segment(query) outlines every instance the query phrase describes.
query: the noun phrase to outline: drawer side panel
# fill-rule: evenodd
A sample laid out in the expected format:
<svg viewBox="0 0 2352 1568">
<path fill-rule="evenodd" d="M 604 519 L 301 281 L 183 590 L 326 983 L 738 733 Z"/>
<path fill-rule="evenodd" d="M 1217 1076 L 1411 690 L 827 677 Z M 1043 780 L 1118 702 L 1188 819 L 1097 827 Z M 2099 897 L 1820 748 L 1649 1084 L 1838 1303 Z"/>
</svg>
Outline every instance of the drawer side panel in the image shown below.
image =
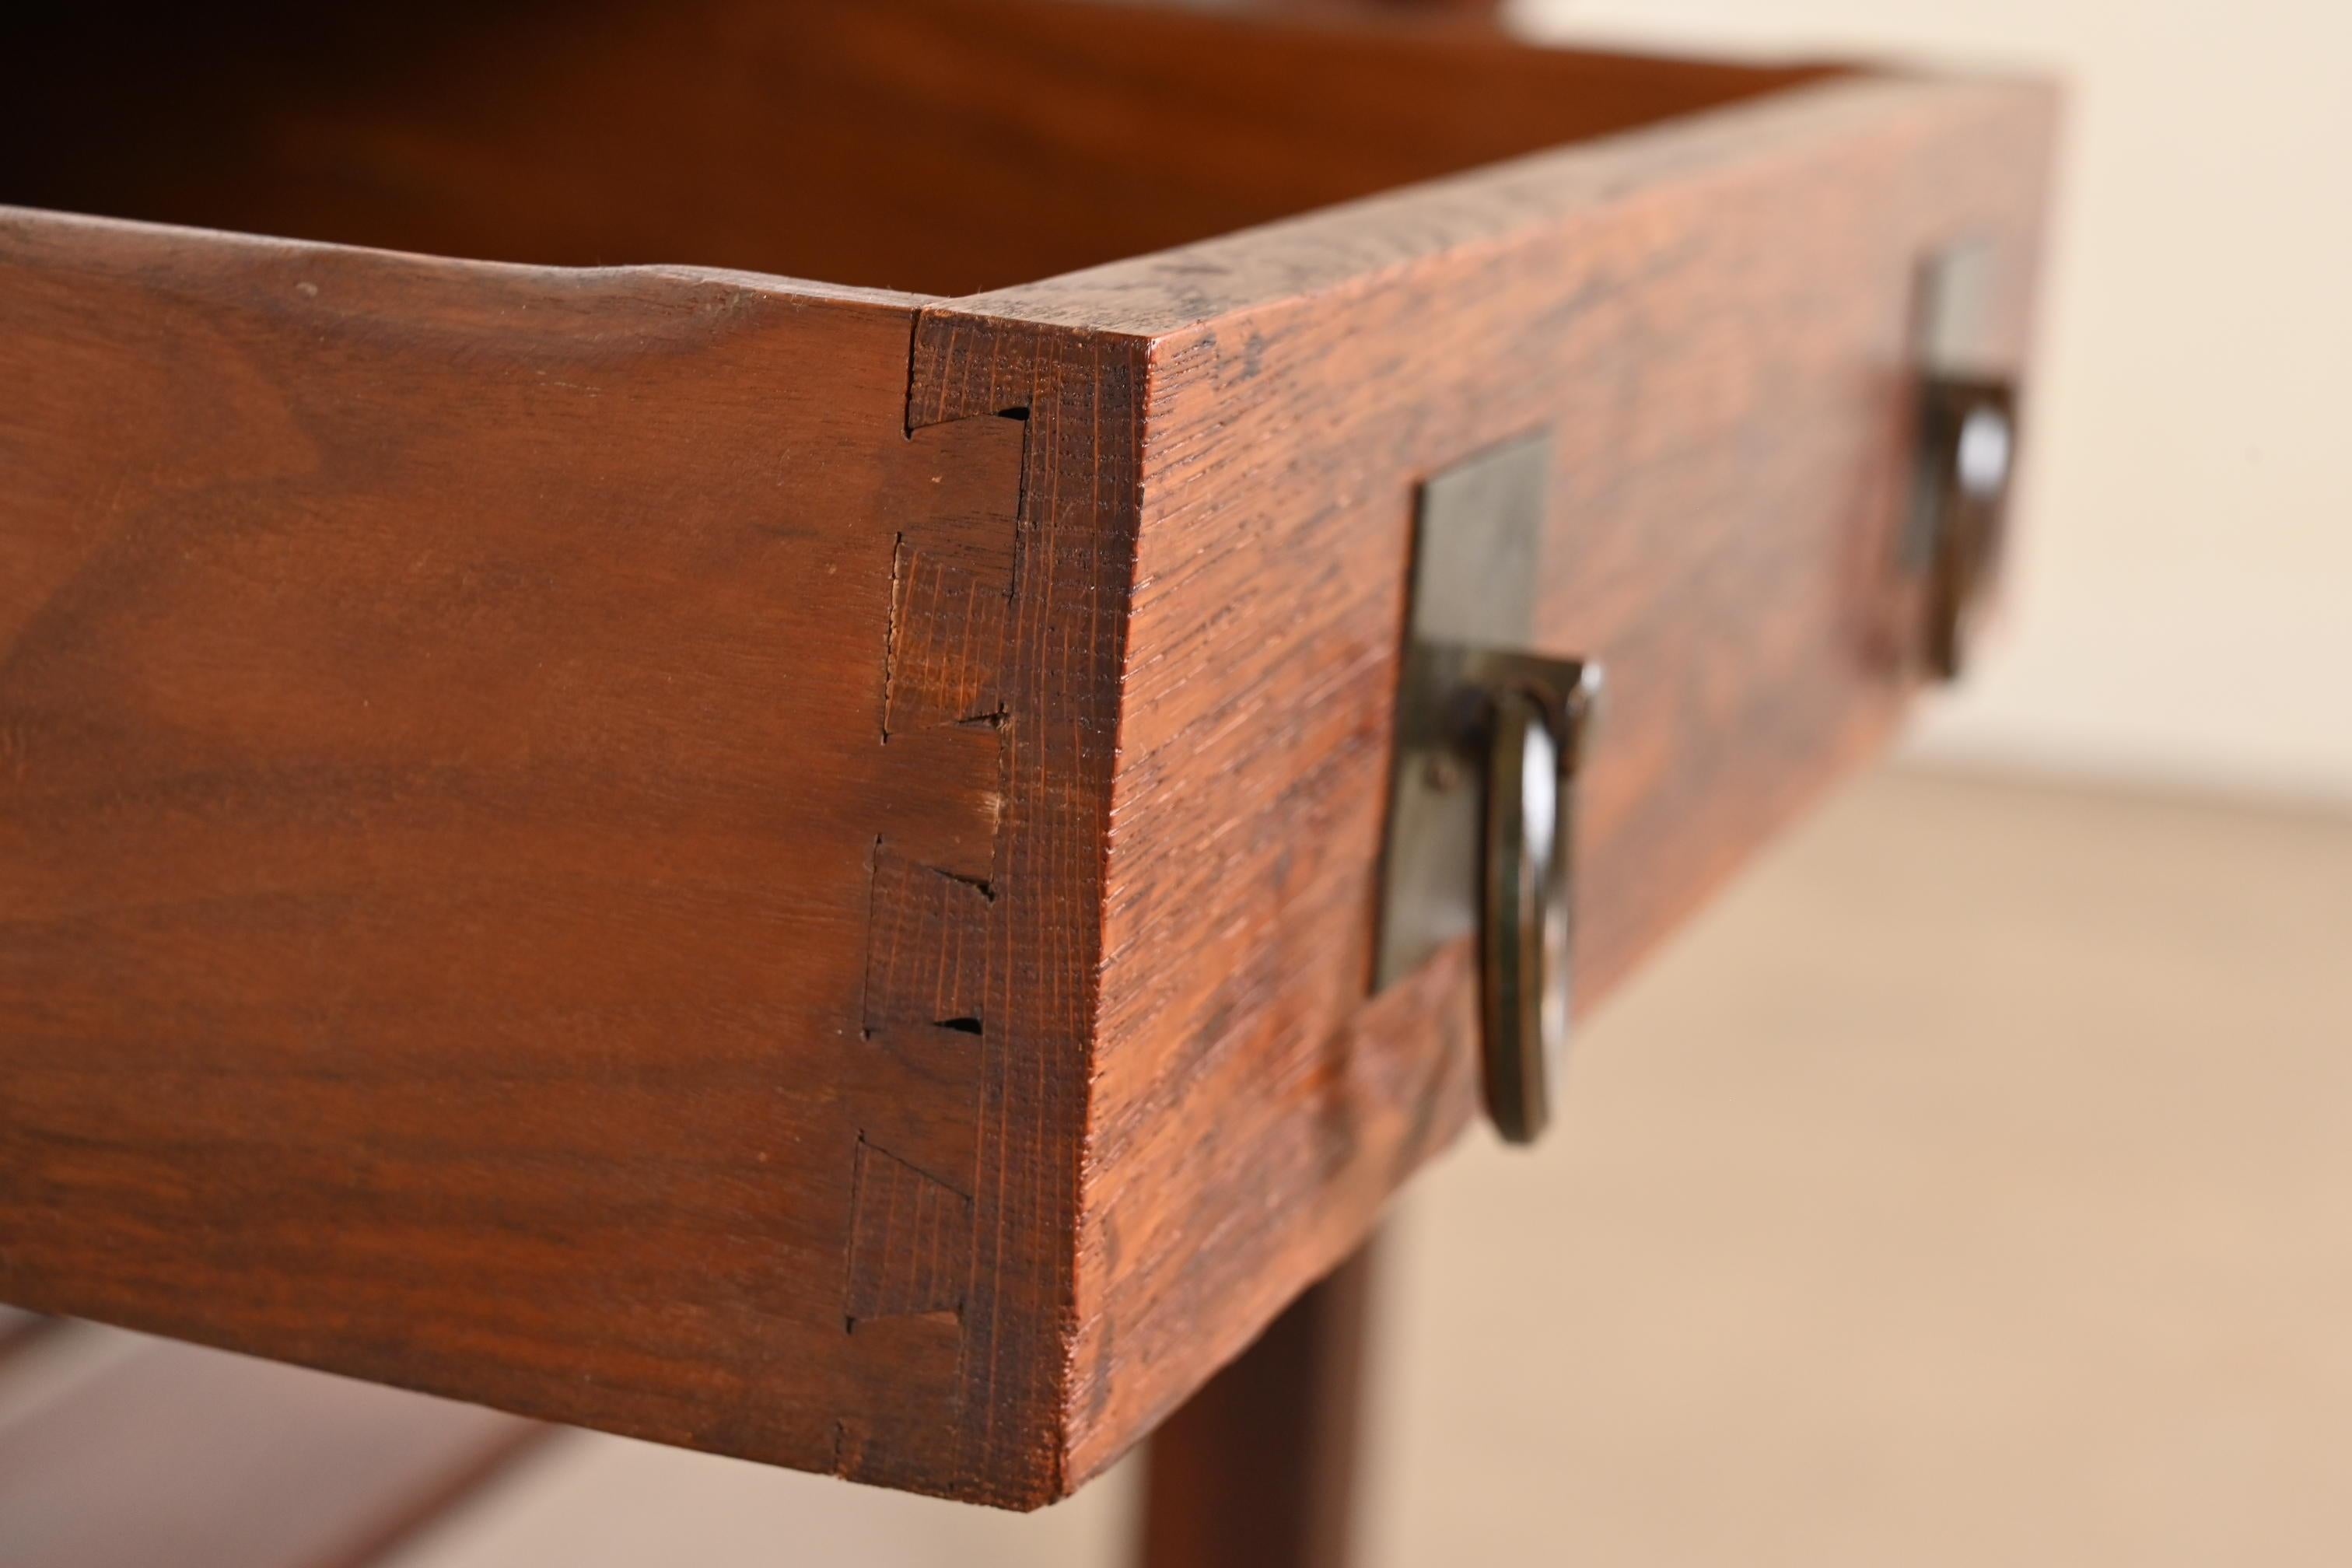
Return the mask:
<svg viewBox="0 0 2352 1568">
<path fill-rule="evenodd" d="M 678 1444 L 998 1500 L 1036 1500 L 964 1465 L 961 1389 L 984 1019 L 969 1005 L 1002 805 L 999 737 L 957 706 L 992 685 L 995 614 L 944 625 L 1007 589 L 1021 430 L 998 420 L 907 432 L 908 352 L 919 301 L 708 273 L 509 268 L 11 212 L 0 232 L 0 1299 Z M 909 553 L 956 563 L 955 595 L 908 599 L 893 582 Z"/>
</svg>

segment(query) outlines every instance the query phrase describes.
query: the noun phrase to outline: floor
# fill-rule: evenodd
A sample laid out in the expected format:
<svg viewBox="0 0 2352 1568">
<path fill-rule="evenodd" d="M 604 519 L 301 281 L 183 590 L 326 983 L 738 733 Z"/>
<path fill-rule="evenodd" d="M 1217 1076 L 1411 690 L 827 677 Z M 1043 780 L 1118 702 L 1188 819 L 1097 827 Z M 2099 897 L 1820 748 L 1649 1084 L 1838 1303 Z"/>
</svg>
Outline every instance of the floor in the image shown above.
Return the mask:
<svg viewBox="0 0 2352 1568">
<path fill-rule="evenodd" d="M 2352 1560 L 2352 822 L 1895 772 L 1852 790 L 1742 881 L 1585 1032 L 1570 1075 L 1564 1125 L 1533 1155 L 1475 1137 L 1410 1193 L 1391 1229 L 1364 1531 L 1371 1568 L 1502 1563 L 1632 1565 L 2339 1564 Z M 1136 1491 L 1123 1470 L 1039 1516 L 990 1514 L 598 1436 L 552 1446 L 502 1487 L 403 1552 L 397 1568 L 564 1568 L 1117 1563 Z"/>
</svg>

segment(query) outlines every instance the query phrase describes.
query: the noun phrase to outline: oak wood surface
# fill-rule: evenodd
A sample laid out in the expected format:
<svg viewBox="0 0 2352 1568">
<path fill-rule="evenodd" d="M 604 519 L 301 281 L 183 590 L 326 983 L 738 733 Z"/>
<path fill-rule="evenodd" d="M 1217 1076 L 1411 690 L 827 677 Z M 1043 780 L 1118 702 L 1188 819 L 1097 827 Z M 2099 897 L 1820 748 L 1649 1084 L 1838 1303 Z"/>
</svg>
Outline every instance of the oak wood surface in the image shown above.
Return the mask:
<svg viewBox="0 0 2352 1568">
<path fill-rule="evenodd" d="M 1383 787 L 1415 482 L 1493 442 L 1547 427 L 1557 457 L 1538 619 L 1543 648 L 1606 663 L 1611 705 L 1581 788 L 1577 996 L 1587 1007 L 1782 822 L 1886 739 L 1913 682 L 1916 602 L 1891 565 L 1904 498 L 1913 277 L 1934 248 L 1966 237 L 1995 240 L 2005 286 L 1985 353 L 2012 365 L 2023 355 L 2051 109 L 2035 85 L 1875 79 L 1834 83 L 1153 258 L 927 309 L 918 353 L 957 335 L 1122 337 L 1149 345 L 1135 583 L 1127 626 L 1069 1374 L 1068 1475 L 1092 1474 L 1160 1419 L 1361 1238 L 1388 1194 L 1460 1129 L 1474 1105 L 1472 982 L 1460 951 L 1367 1003 Z"/>
<path fill-rule="evenodd" d="M 2050 108 L 2038 88 L 1561 57 L 1482 37 L 1444 46 L 1006 5 L 975 52 L 964 5 L 700 5 L 666 11 L 507 7 L 450 34 L 394 31 L 364 68 L 298 28 L 336 67 L 184 133 L 198 157 L 152 174 L 137 115 L 9 194 L 187 203 L 163 216 L 556 261 L 671 250 L 714 262 L 971 282 L 1119 254 L 1584 134 L 1598 140 L 1105 267 L 950 301 L 687 268 L 510 268 L 0 211 L 0 1296 L 632 1434 L 1013 1507 L 1064 1495 L 1148 1432 L 1364 1237 L 1385 1197 L 1461 1129 L 1472 1104 L 1470 977 L 1459 952 L 1368 999 L 1386 753 L 1415 484 L 1492 442 L 1549 427 L 1558 461 L 1540 600 L 1544 647 L 1607 662 L 1613 695 L 1580 813 L 1580 999 L 1589 1004 L 1803 802 L 1885 739 L 1911 682 L 1916 602 L 1886 561 L 1903 496 L 1912 276 L 1936 245 L 1991 237 L 2009 285 L 1989 353 L 2021 355 Z M 761 153 L 878 80 L 893 85 L 760 195 Z"/>
<path fill-rule="evenodd" d="M 997 837 L 982 1016 L 1002 1026 L 982 1038 L 981 1153 L 974 1186 L 972 1292 L 965 1306 L 961 1395 L 980 1432 L 979 1463 L 989 1472 L 1012 1470 L 1043 1500 L 1074 1487 L 1066 1464 L 1074 1250 L 1089 1102 L 1088 1067 L 1097 1015 L 1101 903 L 1118 711 L 1123 615 L 1132 574 L 1139 426 L 1134 390 L 1145 375 L 1145 345 L 1122 338 L 1066 333 L 1030 335 L 922 319 L 915 333 L 908 415 L 909 428 L 948 430 L 1017 407 L 1024 434 L 1019 525 L 1001 660 L 1003 812 Z"/>
<path fill-rule="evenodd" d="M 191 1346 L 155 1342 L 136 1346 L 0 1426 L 0 1563 L 55 1568 L 363 1568 L 483 1483 L 555 1429 L 478 1408 Z"/>
<path fill-rule="evenodd" d="M 990 876 L 1001 781 L 993 731 L 909 710 L 885 741 L 892 658 L 920 661 L 928 618 L 894 616 L 893 574 L 907 542 L 1011 535 L 1020 428 L 992 418 L 909 439 L 903 423 L 912 303 L 710 274 L 499 268 L 17 215 L 0 217 L 0 1299 L 314 1363 L 536 1414 L 817 1468 L 901 1466 L 945 1487 L 958 1475 L 955 1382 L 981 1041 L 961 1002 L 909 990 L 971 931 L 957 900 Z"/>
<path fill-rule="evenodd" d="M 56 7 L 5 34 L 20 63 L 0 104 L 0 202 L 475 258 L 565 265 L 680 262 L 950 294 L 1012 284 L 1183 243 L 1408 183 L 1773 89 L 1820 72 L 1528 47 L 1453 25 L 1307 26 L 1053 0 L 475 0 L 331 6 Z"/>
</svg>

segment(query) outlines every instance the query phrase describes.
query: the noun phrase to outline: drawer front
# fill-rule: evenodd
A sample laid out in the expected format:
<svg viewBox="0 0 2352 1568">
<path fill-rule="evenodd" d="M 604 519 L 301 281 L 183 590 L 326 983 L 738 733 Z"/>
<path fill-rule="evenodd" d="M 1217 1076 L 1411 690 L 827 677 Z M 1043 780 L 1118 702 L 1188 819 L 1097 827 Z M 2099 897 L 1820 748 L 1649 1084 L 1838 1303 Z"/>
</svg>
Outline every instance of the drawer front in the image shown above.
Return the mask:
<svg viewBox="0 0 2352 1568">
<path fill-rule="evenodd" d="M 1575 961 L 1580 1007 L 1601 996 L 1793 813 L 1883 745 L 1918 678 L 1919 595 L 1895 558 L 1908 508 L 1921 271 L 1954 246 L 1982 247 L 1992 283 L 1971 352 L 2007 371 L 2023 359 L 2052 105 L 2035 87 L 1854 79 L 1415 189 L 1249 235 L 928 311 L 917 364 L 943 409 L 1008 395 L 971 390 L 971 334 L 993 332 L 1054 404 L 1072 339 L 1120 331 L 1151 342 L 1149 370 L 1121 401 L 1090 400 L 1055 416 L 1063 433 L 1126 421 L 1139 449 L 1133 600 L 1126 629 L 1067 1402 L 1071 1473 L 1093 1471 L 1160 1418 L 1363 1235 L 1391 1191 L 1459 1130 L 1476 1103 L 1475 988 L 1465 947 L 1370 996 L 1385 792 L 1418 484 L 1499 441 L 1544 433 L 1554 457 L 1537 595 L 1537 647 L 1606 666 L 1608 706 L 1580 773 Z"/>
</svg>

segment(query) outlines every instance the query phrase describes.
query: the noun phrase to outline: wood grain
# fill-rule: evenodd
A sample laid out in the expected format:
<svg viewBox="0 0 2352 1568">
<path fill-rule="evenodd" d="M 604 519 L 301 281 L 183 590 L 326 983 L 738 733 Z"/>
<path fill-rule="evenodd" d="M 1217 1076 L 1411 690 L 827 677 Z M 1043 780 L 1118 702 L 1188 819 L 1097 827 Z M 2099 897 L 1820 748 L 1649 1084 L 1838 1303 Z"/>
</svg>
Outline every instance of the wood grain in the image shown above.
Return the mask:
<svg viewBox="0 0 2352 1568">
<path fill-rule="evenodd" d="M 1097 1016 L 1101 914 L 1128 593 L 1133 580 L 1140 435 L 1135 390 L 1147 372 L 1144 343 L 1102 335 L 982 328 L 926 313 L 915 331 L 908 426 L 949 430 L 1018 409 L 1024 436 L 1020 514 L 1001 679 L 1004 815 L 997 838 L 984 1009 L 980 1161 L 975 1193 L 974 1295 L 966 1302 L 962 1399 L 974 1415 L 965 1465 L 972 1475 L 1015 1474 L 1040 1497 L 1062 1496 L 1072 1487 L 1065 1450 L 1080 1159 L 1088 1131 L 1088 1062 Z"/>
<path fill-rule="evenodd" d="M 934 1176 L 880 1148 L 860 1142 L 853 1178 L 853 1223 L 845 1306 L 854 1333 L 856 1321 L 895 1316 L 960 1311 L 963 1301 L 971 1241 L 971 1197 L 952 1184 L 961 1177 Z"/>
<path fill-rule="evenodd" d="M 655 6 L 618 0 L 416 0 L 360 4 L 152 9 L 128 26 L 117 8 L 47 7 L 11 38 L 19 70 L 0 104 L 0 201 L 471 258 L 567 265 L 679 262 L 950 294 L 1013 284 L 1159 249 L 1542 148 L 1760 93 L 1819 73 L 1819 68 L 1761 68 L 1528 47 L 1444 20 L 1349 28 L 1050 0 L 678 0 Z"/>
<path fill-rule="evenodd" d="M 1962 236 L 1997 240 L 2008 285 L 1990 353 L 2008 364 L 2022 356 L 2050 120 L 2048 96 L 2034 86 L 1873 80 L 1832 84 L 1181 251 L 927 310 L 922 343 L 950 331 L 1095 334 L 1148 346 L 1139 521 L 1120 705 L 1067 1404 L 1070 1478 L 1093 1473 L 1158 1421 L 1363 1236 L 1388 1194 L 1460 1129 L 1474 1104 L 1470 975 L 1458 952 L 1367 1003 L 1384 775 L 1415 482 L 1490 443 L 1548 427 L 1558 457 L 1539 602 L 1542 647 L 1607 663 L 1612 709 L 1585 781 L 1580 831 L 1579 1003 L 1589 1005 L 1796 810 L 1885 741 L 1911 684 L 1912 602 L 1889 564 L 1903 498 L 1912 280 L 1927 253 Z"/>
<path fill-rule="evenodd" d="M 362 1568 L 478 1487 L 555 1429 L 477 1408 L 194 1347 L 156 1342 L 134 1349 L 0 1427 L 0 1563 L 52 1568 Z"/>
<path fill-rule="evenodd" d="M 845 1426 L 891 1431 L 891 1462 L 947 1485 L 955 1451 L 956 1327 L 852 1335 L 852 1317 L 955 1305 L 970 1235 L 944 1203 L 912 1234 L 888 1207 L 908 1187 L 874 1171 L 971 1171 L 980 1082 L 954 942 L 980 943 L 945 908 L 992 874 L 1001 781 L 995 732 L 908 720 L 885 740 L 894 565 L 905 538 L 1012 531 L 1021 428 L 994 419 L 909 438 L 903 416 L 914 303 L 711 274 L 509 269 L 19 215 L 0 221 L 0 468 L 8 473 L 0 574 L 0 1298 L 636 1434 L 822 1469 L 841 1463 Z M 889 1263 L 910 1233 L 946 1251 L 911 1282 Z M 900 605 L 898 637 L 940 640 Z"/>
<path fill-rule="evenodd" d="M 1013 1507 L 1062 1496 L 1150 1430 L 1363 1237 L 1388 1194 L 1460 1130 L 1473 1104 L 1470 980 L 1460 952 L 1369 997 L 1375 879 L 1414 487 L 1489 443 L 1547 427 L 1558 459 L 1540 595 L 1543 646 L 1606 662 L 1614 695 L 1580 811 L 1580 999 L 1599 996 L 1793 811 L 1885 739 L 1912 681 L 1917 602 L 1887 559 L 1904 494 L 1913 277 L 1936 246 L 1991 238 L 2009 284 L 1989 354 L 2021 356 L 2051 109 L 2039 88 L 1556 55 L 1470 28 L 1341 33 L 1049 5 L 695 3 L 404 20 L 367 51 L 324 13 L 215 74 L 149 40 L 101 82 L 65 63 L 7 115 L 78 113 L 95 129 L 52 165 L 0 168 L 7 194 L 346 239 L 555 261 L 654 256 L 961 287 L 1050 272 L 1273 218 L 1265 226 L 951 301 L 682 268 L 511 268 L 0 211 L 0 1296 L 641 1436 Z M 1582 137 L 1594 140 L 1384 195 L 1370 192 Z"/>
<path fill-rule="evenodd" d="M 1143 1568 L 1347 1568 L 1352 1556 L 1370 1321 L 1373 1318 L 1377 1243 L 1368 1242 L 1330 1275 L 1307 1289 L 1234 1362 L 1223 1369 L 1152 1435 L 1148 1450 L 1149 1469 L 1141 1531 Z"/>
</svg>

